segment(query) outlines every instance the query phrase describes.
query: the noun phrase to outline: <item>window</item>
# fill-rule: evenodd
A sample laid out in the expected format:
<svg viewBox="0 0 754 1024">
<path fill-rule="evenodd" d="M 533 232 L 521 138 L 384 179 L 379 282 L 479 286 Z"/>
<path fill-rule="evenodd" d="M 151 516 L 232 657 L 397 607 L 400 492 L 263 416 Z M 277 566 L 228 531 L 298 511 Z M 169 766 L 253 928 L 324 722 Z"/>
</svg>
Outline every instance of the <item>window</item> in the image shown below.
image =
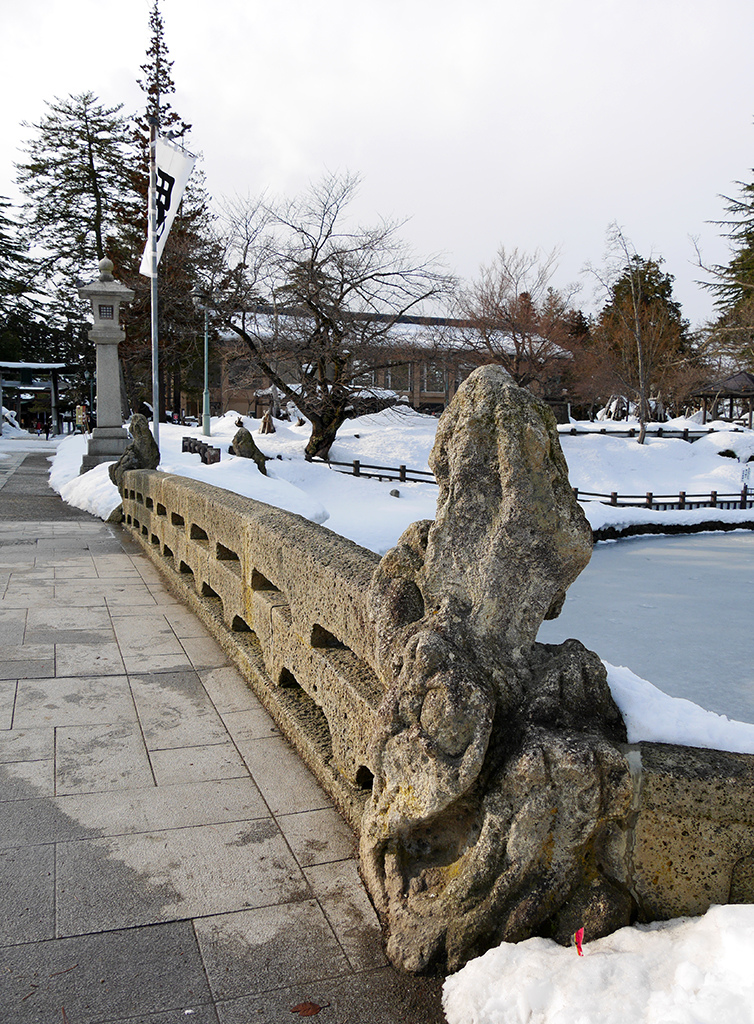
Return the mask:
<svg viewBox="0 0 754 1024">
<path fill-rule="evenodd" d="M 445 373 L 443 365 L 432 362 L 429 363 L 424 363 L 422 367 L 422 389 L 424 393 L 439 394 L 445 394 Z"/>
<path fill-rule="evenodd" d="M 99 316 L 100 320 L 114 320 L 114 305 L 107 305 L 99 304 Z"/>
<path fill-rule="evenodd" d="M 386 387 L 397 392 L 412 392 L 412 365 L 407 363 L 403 365 L 390 367 L 386 370 L 385 377 L 385 383 Z"/>
</svg>

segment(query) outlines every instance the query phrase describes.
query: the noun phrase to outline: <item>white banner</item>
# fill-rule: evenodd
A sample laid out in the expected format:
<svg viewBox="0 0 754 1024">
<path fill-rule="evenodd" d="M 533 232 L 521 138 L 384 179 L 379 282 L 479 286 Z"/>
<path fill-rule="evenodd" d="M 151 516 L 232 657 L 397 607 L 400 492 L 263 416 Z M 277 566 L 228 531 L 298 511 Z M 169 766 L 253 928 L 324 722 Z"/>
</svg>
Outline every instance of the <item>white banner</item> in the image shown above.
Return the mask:
<svg viewBox="0 0 754 1024">
<path fill-rule="evenodd" d="M 196 161 L 196 157 L 164 138 L 158 137 L 156 141 L 156 231 L 157 249 L 154 273 L 163 251 L 166 241 L 190 174 Z M 140 267 L 140 273 L 145 276 L 153 277 L 151 250 L 151 239 L 147 240 Z"/>
</svg>

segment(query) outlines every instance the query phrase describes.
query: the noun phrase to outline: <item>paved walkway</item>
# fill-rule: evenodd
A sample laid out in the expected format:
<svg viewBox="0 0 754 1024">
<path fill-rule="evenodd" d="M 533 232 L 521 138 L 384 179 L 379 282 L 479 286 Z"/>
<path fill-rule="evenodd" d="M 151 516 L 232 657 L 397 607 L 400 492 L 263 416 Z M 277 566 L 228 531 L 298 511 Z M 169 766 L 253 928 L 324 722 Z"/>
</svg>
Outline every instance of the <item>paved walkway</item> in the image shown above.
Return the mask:
<svg viewBox="0 0 754 1024">
<path fill-rule="evenodd" d="M 124 532 L 63 504 L 47 485 L 44 453 L 0 460 L 0 1020 L 5 1024 L 178 1024 L 290 1024 L 300 1003 L 317 1003 L 322 1024 L 441 1024 L 440 981 L 404 977 L 385 962 L 375 915 L 357 876 L 352 835 L 224 654 L 192 614 L 170 596 L 150 562 Z"/>
</svg>

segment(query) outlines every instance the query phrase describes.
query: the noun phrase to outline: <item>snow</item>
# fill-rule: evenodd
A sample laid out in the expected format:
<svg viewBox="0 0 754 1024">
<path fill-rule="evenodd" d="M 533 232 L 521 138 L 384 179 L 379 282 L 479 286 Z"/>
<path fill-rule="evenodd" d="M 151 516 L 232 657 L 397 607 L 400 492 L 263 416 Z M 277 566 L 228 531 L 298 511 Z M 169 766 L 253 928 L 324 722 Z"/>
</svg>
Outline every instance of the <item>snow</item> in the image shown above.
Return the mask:
<svg viewBox="0 0 754 1024">
<path fill-rule="evenodd" d="M 571 483 L 581 492 L 643 496 L 649 491 L 654 495 L 678 495 L 681 490 L 689 497 L 695 494 L 740 494 L 742 465 L 754 456 L 754 431 L 745 430 L 740 432 L 723 429 L 690 443 L 679 438 L 649 437 L 642 446 L 634 439 L 595 434 L 584 436 L 560 435 L 561 446 L 568 462 Z M 702 509 L 657 511 L 640 507 L 610 506 L 597 501 L 585 500 L 581 504 L 594 531 L 611 526 L 619 530 L 635 525 L 667 524 L 696 527 L 711 520 L 733 524 L 752 521 L 753 510 L 729 509 Z M 737 458 L 722 457 L 719 453 L 726 450 L 735 452 Z M 674 421 L 680 428 L 694 425 L 689 421 Z"/>
<path fill-rule="evenodd" d="M 65 369 L 69 364 L 63 363 L 43 363 L 21 362 L 6 362 L 0 362 L 0 369 L 21 369 L 42 370 Z"/>
<path fill-rule="evenodd" d="M 444 984 L 444 1007 L 448 1024 L 714 1024 L 754 1024 L 754 906 L 712 907 L 703 917 L 627 928 L 585 945 L 583 957 L 544 938 L 503 945 L 472 961 Z M 221 463 L 203 467 L 198 455 L 181 454 L 181 437 L 202 435 L 199 429 L 161 424 L 162 471 L 186 475 L 288 509 L 383 554 L 412 521 L 434 517 L 437 490 L 434 485 L 384 482 L 342 475 L 302 459 L 309 427 L 277 422 L 275 435 L 258 435 L 259 420 L 242 419 L 270 460 L 265 479 L 249 461 L 227 456 L 239 414 L 233 412 L 212 420 L 210 443 L 223 449 Z M 561 437 L 573 485 L 584 491 L 667 494 L 740 491 L 742 464 L 754 454 L 754 432 L 722 430 L 692 443 L 656 436 L 640 447 L 635 440 L 600 434 Z M 754 726 L 706 710 L 688 700 L 668 696 L 627 668 L 606 663 L 610 687 L 626 720 L 630 741 L 664 741 L 754 753 Z M 402 408 L 348 421 L 331 452 L 332 460 L 425 469 L 438 421 Z M 119 502 L 104 465 L 79 478 L 84 437 L 55 438 L 51 484 L 66 500 L 106 519 Z M 752 519 L 752 512 L 709 510 L 668 512 L 610 507 L 590 500 L 582 504 L 592 526 L 674 522 L 685 525 L 724 520 L 734 523 Z M 0 458 L 16 450 L 46 450 L 43 442 L 6 426 L 0 442 Z M 698 614 L 705 617 L 704 602 L 715 601 L 715 594 L 700 595 Z M 738 459 L 721 457 L 720 450 L 734 450 Z"/>
<path fill-rule="evenodd" d="M 578 956 L 576 947 L 564 948 L 550 940 L 535 938 L 516 944 L 503 944 L 474 960 L 444 983 L 443 1004 L 448 1024 L 750 1024 L 754 1019 L 754 906 L 716 906 L 701 917 L 629 927 L 585 945 L 583 958 Z"/>
<path fill-rule="evenodd" d="M 608 674 L 608 681 L 612 694 L 622 713 L 627 727 L 628 741 L 633 744 L 641 741 L 671 743 L 744 753 L 754 753 L 754 724 L 744 722 L 732 721 L 726 716 L 706 710 L 689 700 L 668 695 L 624 666 L 616 667 L 604 661 Z"/>
<path fill-rule="evenodd" d="M 261 421 L 241 416 L 244 425 L 254 433 L 257 445 L 269 458 L 266 477 L 259 473 L 252 461 L 229 455 L 227 450 L 237 429 L 238 412 L 232 411 L 211 420 L 211 437 L 204 437 L 200 428 L 160 424 L 161 471 L 181 475 L 221 487 L 298 514 L 381 554 L 393 546 L 404 529 L 417 519 L 434 518 L 438 488 L 433 483 L 402 483 L 353 477 L 333 471 L 322 463 L 306 463 L 302 454 L 311 428 L 277 420 L 275 434 L 258 435 Z M 427 469 L 427 460 L 438 421 L 402 407 L 352 420 L 343 427 L 331 453 L 332 460 L 350 462 L 359 457 L 364 463 Z M 120 502 L 116 487 L 110 483 L 106 463 L 79 477 L 79 467 L 87 444 L 83 435 L 71 435 L 60 443 L 50 479 L 51 486 L 68 502 L 106 520 Z M 182 437 L 195 436 L 222 450 L 221 462 L 204 466 L 198 454 L 182 453 Z M 396 488 L 401 493 L 398 499 L 389 493 Z"/>
<path fill-rule="evenodd" d="M 710 532 L 663 537 L 645 536 L 595 545 L 590 562 L 569 589 L 561 615 L 540 625 L 538 641 L 556 644 L 574 636 L 612 665 L 628 667 L 669 695 L 686 698 L 720 714 L 754 724 L 754 636 L 751 629 L 752 604 L 749 595 L 754 564 L 754 530 L 739 530 L 732 532 Z"/>
</svg>

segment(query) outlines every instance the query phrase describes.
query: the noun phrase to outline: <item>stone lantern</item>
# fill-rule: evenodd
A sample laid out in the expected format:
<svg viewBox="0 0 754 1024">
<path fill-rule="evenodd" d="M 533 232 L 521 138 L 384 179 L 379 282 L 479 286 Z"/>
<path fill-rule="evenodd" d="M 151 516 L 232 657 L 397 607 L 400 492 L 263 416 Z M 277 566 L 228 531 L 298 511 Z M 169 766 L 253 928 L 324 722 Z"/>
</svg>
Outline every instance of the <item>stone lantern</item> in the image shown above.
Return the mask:
<svg viewBox="0 0 754 1024">
<path fill-rule="evenodd" d="M 79 298 L 91 302 L 94 324 L 88 338 L 96 343 L 97 425 L 93 430 L 81 468 L 82 473 L 101 463 L 119 459 L 130 439 L 123 426 L 118 349 L 118 343 L 124 339 L 125 334 L 119 323 L 120 304 L 132 302 L 135 292 L 113 279 L 113 262 L 104 258 L 99 264 L 99 279 L 78 289 Z"/>
</svg>

